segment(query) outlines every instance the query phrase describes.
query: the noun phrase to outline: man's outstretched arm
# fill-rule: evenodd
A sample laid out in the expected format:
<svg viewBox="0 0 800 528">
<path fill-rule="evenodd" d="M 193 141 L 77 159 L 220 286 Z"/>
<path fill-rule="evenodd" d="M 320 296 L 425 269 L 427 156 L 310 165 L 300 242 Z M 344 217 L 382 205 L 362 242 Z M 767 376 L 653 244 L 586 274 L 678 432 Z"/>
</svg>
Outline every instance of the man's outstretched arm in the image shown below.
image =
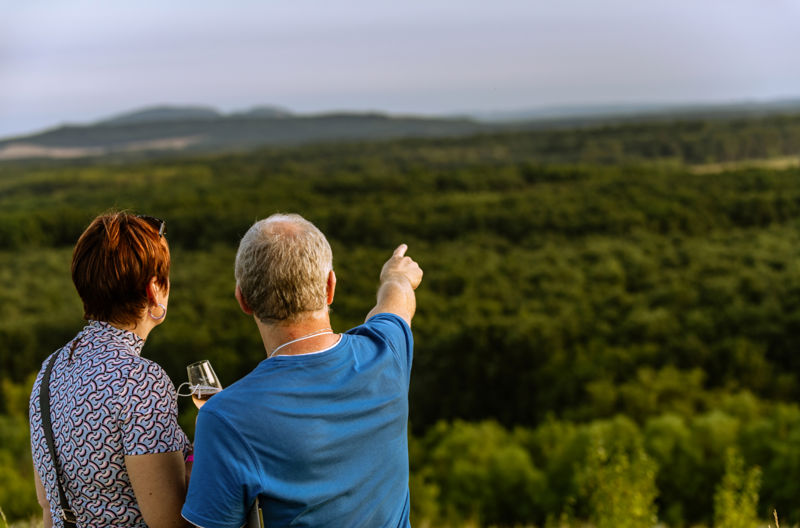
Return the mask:
<svg viewBox="0 0 800 528">
<path fill-rule="evenodd" d="M 383 266 L 380 276 L 380 284 L 377 295 L 377 303 L 367 316 L 366 320 L 379 313 L 392 313 L 401 317 L 410 325 L 416 309 L 416 300 L 414 291 L 422 280 L 423 272 L 418 264 L 404 253 L 408 250 L 407 244 L 402 244 L 395 249 L 393 254 Z"/>
</svg>

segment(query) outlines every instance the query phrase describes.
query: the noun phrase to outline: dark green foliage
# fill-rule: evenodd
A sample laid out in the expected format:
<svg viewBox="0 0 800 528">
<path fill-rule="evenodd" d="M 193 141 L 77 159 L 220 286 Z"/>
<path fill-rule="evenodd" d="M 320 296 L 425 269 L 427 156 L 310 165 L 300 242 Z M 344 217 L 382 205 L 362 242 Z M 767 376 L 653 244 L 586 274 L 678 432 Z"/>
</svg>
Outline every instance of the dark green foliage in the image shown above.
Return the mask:
<svg viewBox="0 0 800 528">
<path fill-rule="evenodd" d="M 15 384 L 5 379 L 0 380 L 0 395 L 5 406 L 0 415 L 0 508 L 10 520 L 27 518 L 38 509 L 38 504 L 33 486 L 33 471 L 30 453 L 30 443 L 27 424 L 27 403 L 34 377 L 30 375 L 24 383 Z"/>
<path fill-rule="evenodd" d="M 210 358 L 225 385 L 248 373 L 265 355 L 256 328 L 234 303 L 233 257 L 240 237 L 253 221 L 277 211 L 299 212 L 317 224 L 331 239 L 338 282 L 331 320 L 338 331 L 359 323 L 373 304 L 380 266 L 396 245 L 405 241 L 425 271 L 414 326 L 416 345 L 411 389 L 412 467 L 416 519 L 437 518 L 443 523 L 472 519 L 504 525 L 539 523 L 565 512 L 586 519 L 595 515 L 587 486 L 597 475 L 581 474 L 593 441 L 602 436 L 608 458 L 594 461 L 594 470 L 645 484 L 653 461 L 660 519 L 673 524 L 711 521 L 714 488 L 723 476 L 725 450 L 737 445 L 746 463 L 763 468 L 760 513 L 775 506 L 788 523 L 800 521 L 794 476 L 800 468 L 800 393 L 800 170 L 755 168 L 699 173 L 682 163 L 726 161 L 798 152 L 800 119 L 775 117 L 750 121 L 645 124 L 549 132 L 521 132 L 465 138 L 315 146 L 232 155 L 140 162 L 85 161 L 0 164 L 0 379 L 20 385 L 49 354 L 80 330 L 82 309 L 68 274 L 72 247 L 86 223 L 109 208 L 128 208 L 167 219 L 173 262 L 169 317 L 149 338 L 143 353 L 163 365 L 176 384 L 184 380 L 186 363 Z M 0 395 L 0 467 L 29 483 L 30 474 L 16 465 L 26 457 L 24 416 L 14 418 L 5 384 Z M 191 404 L 182 403 L 182 425 L 193 428 Z M 652 490 L 641 488 L 631 499 L 645 504 Z"/>
<path fill-rule="evenodd" d="M 757 512 L 759 486 L 761 473 L 759 468 L 752 468 L 746 471 L 744 467 L 744 461 L 735 449 L 730 449 L 726 455 L 725 468 L 725 473 L 722 480 L 716 489 L 714 499 L 714 526 L 722 528 L 753 528 L 760 525 Z"/>
<path fill-rule="evenodd" d="M 637 446 L 630 455 L 624 451 L 608 452 L 602 443 L 595 443 L 590 448 L 586 467 L 580 471 L 581 479 L 589 494 L 589 502 L 592 512 L 591 519 L 597 528 L 651 528 L 657 521 L 655 499 L 658 493 L 655 484 L 656 466 L 648 456 Z"/>
<path fill-rule="evenodd" d="M 473 520 L 483 524 L 508 526 L 544 518 L 543 501 L 547 485 L 544 473 L 534 465 L 530 455 L 513 437 L 494 422 L 472 424 L 458 421 L 452 424 L 440 423 L 430 430 L 415 452 L 415 462 L 419 468 L 418 472 L 422 479 L 414 482 L 419 486 L 432 486 L 437 492 L 436 497 L 441 509 L 440 517 L 448 522 Z"/>
</svg>

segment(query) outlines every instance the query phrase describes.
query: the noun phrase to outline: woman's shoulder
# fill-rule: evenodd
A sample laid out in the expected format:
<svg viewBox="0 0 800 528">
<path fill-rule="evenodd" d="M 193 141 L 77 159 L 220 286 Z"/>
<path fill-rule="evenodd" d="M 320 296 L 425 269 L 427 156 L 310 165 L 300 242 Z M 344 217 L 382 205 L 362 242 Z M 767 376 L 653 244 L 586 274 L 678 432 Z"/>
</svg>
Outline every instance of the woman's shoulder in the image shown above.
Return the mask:
<svg viewBox="0 0 800 528">
<path fill-rule="evenodd" d="M 153 360 L 139 356 L 126 358 L 125 378 L 134 381 L 143 381 L 162 382 L 167 381 L 171 383 L 169 376 L 163 367 Z"/>
<path fill-rule="evenodd" d="M 168 375 L 162 366 L 150 359 L 120 348 L 111 346 L 102 350 L 95 350 L 79 358 L 80 365 L 76 365 L 76 372 L 80 370 L 79 377 L 84 379 L 93 378 L 98 383 L 110 385 L 116 394 L 121 395 L 136 393 L 144 393 L 153 391 L 162 393 L 174 391 L 174 387 Z"/>
<path fill-rule="evenodd" d="M 140 409 L 159 409 L 168 410 L 178 403 L 174 385 L 165 370 L 157 363 L 146 358 L 139 357 L 129 361 L 124 373 L 122 373 L 121 387 L 117 394 L 116 401 L 124 407 L 134 407 Z"/>
<path fill-rule="evenodd" d="M 88 376 L 98 376 L 107 382 L 115 378 L 119 380 L 153 378 L 162 378 L 166 376 L 164 369 L 154 361 L 132 352 L 125 347 L 114 344 L 113 346 L 97 347 L 79 351 L 75 358 L 79 361 L 74 367 L 81 371 L 82 377 Z"/>
</svg>

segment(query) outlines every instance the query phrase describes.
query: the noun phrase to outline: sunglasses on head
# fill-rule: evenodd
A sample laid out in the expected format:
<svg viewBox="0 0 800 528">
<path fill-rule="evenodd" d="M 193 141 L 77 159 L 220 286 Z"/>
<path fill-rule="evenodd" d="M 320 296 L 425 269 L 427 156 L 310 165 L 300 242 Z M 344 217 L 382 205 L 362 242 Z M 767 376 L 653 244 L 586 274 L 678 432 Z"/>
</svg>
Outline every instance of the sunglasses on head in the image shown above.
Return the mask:
<svg viewBox="0 0 800 528">
<path fill-rule="evenodd" d="M 166 233 L 166 224 L 164 220 L 152 216 L 146 215 L 137 215 L 137 217 L 145 221 L 155 229 L 158 231 L 159 237 L 163 237 Z"/>
</svg>

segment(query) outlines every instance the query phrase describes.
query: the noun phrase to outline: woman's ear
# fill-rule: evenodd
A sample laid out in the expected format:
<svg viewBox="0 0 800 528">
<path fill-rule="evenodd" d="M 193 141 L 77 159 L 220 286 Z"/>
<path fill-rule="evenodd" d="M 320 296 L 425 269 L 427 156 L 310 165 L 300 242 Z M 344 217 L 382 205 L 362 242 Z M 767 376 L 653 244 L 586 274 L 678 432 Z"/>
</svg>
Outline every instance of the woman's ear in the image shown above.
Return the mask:
<svg viewBox="0 0 800 528">
<path fill-rule="evenodd" d="M 161 291 L 161 288 L 158 284 L 157 278 L 154 275 L 150 280 L 147 286 L 146 291 L 148 301 L 154 305 L 159 304 L 158 295 L 166 293 Z"/>
</svg>

